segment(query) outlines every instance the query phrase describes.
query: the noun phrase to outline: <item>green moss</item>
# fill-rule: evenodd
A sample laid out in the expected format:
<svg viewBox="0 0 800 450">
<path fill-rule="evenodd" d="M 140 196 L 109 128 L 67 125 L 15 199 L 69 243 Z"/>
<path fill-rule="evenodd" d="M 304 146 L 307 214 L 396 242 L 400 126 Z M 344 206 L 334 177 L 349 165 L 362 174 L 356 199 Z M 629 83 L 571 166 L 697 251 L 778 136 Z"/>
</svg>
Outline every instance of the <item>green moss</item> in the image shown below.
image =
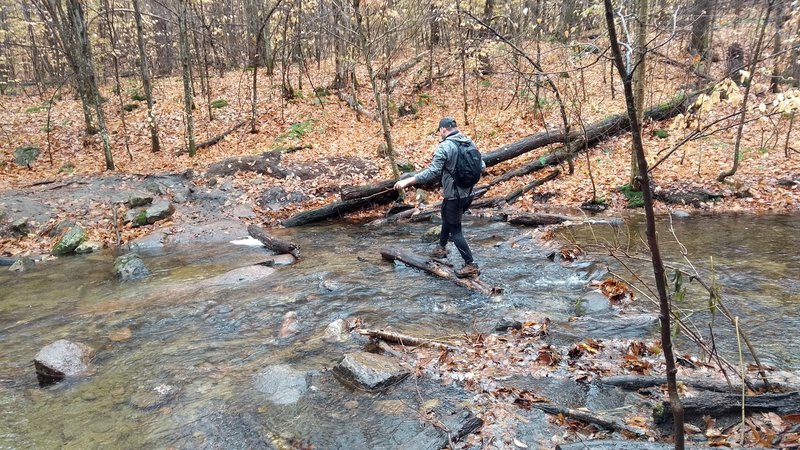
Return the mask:
<svg viewBox="0 0 800 450">
<path fill-rule="evenodd" d="M 226 100 L 222 99 L 218 99 L 213 101 L 212 101 L 210 105 L 211 107 L 216 109 L 223 108 L 227 106 L 228 106 L 228 102 Z"/>
<path fill-rule="evenodd" d="M 138 108 L 140 106 L 137 104 L 126 104 L 123 106 L 123 110 L 127 111 L 125 112 L 130 112 Z"/>
<path fill-rule="evenodd" d="M 487 79 L 480 81 L 480 85 L 483 87 L 488 88 L 492 86 L 492 81 L 488 79 Z"/>
<path fill-rule="evenodd" d="M 669 136 L 669 132 L 665 130 L 661 129 L 658 129 L 653 132 L 654 136 L 659 137 L 657 138 L 663 139 L 667 138 Z"/>
<path fill-rule="evenodd" d="M 627 184 L 619 188 L 619 191 L 623 193 L 627 199 L 628 203 L 627 208 L 638 208 L 644 206 L 643 193 L 634 189 L 633 187 Z"/>
<path fill-rule="evenodd" d="M 133 221 L 133 223 L 137 226 L 143 226 L 148 224 L 146 210 L 142 210 L 139 214 L 136 215 Z"/>
<path fill-rule="evenodd" d="M 36 107 L 31 107 L 26 109 L 25 112 L 28 113 L 36 113 L 41 112 L 46 110 L 48 108 L 41 106 L 34 106 Z"/>
<path fill-rule="evenodd" d="M 131 99 L 135 101 L 143 101 L 147 100 L 147 97 L 139 92 L 137 91 L 131 94 Z"/>
<path fill-rule="evenodd" d="M 75 170 L 75 165 L 69 162 L 62 165 L 59 169 L 59 173 L 71 173 Z"/>
</svg>

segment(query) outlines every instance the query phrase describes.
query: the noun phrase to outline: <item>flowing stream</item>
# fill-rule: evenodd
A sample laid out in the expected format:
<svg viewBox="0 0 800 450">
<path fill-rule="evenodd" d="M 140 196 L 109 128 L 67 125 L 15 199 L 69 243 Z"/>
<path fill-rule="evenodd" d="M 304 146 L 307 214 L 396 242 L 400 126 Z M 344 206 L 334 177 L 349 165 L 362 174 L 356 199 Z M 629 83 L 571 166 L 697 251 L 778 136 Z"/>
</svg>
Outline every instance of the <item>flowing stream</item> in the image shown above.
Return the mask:
<svg viewBox="0 0 800 450">
<path fill-rule="evenodd" d="M 110 273 L 114 254 L 104 253 L 58 259 L 21 274 L 0 271 L 0 448 L 168 448 L 279 448 L 289 435 L 323 448 L 377 448 L 382 427 L 401 427 L 406 406 L 391 399 L 355 393 L 326 380 L 326 369 L 335 365 L 345 352 L 363 349 L 363 340 L 332 344 L 322 339 L 326 326 L 336 319 L 358 317 L 369 328 L 391 327 L 407 334 L 432 337 L 491 331 L 501 318 L 549 317 L 561 341 L 626 334 L 624 329 L 607 329 L 602 321 L 580 323 L 566 322 L 574 315 L 613 316 L 612 310 L 585 310 L 589 282 L 605 276 L 605 261 L 557 264 L 547 259 L 548 250 L 522 251 L 508 240 L 529 231 L 477 218 L 467 224 L 467 235 L 484 273 L 483 279 L 506 289 L 504 297 L 488 298 L 406 267 L 381 261 L 380 248 L 388 243 L 423 251 L 419 237 L 431 224 L 374 227 L 336 224 L 281 231 L 301 247 L 301 261 L 255 283 L 209 287 L 199 281 L 266 259 L 265 249 L 227 244 L 197 244 L 141 254 L 154 275 L 140 282 L 118 283 Z M 715 256 L 715 270 L 732 311 L 741 315 L 765 362 L 800 370 L 800 348 L 785 343 L 797 341 L 800 327 L 800 264 L 797 217 L 692 218 L 675 223 L 679 235 L 696 256 Z M 31 360 L 40 348 L 60 338 L 83 342 L 97 349 L 92 377 L 39 388 Z M 266 401 L 253 379 L 264 367 L 284 364 L 313 374 L 316 401 L 279 406 Z M 617 236 L 620 228 L 596 227 L 575 229 L 574 234 L 584 241 Z M 648 323 L 628 333 L 639 338 L 656 337 L 658 327 Z M 354 421 L 375 422 L 357 436 L 341 437 Z M 112 338 L 122 330 L 130 330 L 130 338 Z M 460 395 L 441 386 L 440 396 Z M 653 311 L 652 306 L 643 301 L 637 308 Z M 699 305 L 704 301 L 699 295 L 688 300 Z M 634 216 L 629 229 L 639 226 Z"/>
</svg>

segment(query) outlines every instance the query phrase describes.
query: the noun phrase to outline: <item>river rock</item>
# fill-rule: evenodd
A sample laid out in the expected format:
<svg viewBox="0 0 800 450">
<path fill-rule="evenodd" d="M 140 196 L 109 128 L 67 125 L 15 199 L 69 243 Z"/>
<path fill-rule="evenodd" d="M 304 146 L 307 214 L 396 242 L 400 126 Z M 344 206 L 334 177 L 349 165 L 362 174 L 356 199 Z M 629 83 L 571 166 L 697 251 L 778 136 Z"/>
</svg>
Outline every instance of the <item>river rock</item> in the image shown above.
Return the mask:
<svg viewBox="0 0 800 450">
<path fill-rule="evenodd" d="M 380 390 L 401 382 L 409 375 L 409 371 L 400 366 L 398 362 L 386 356 L 364 352 L 346 353 L 343 359 L 333 370 L 339 379 L 346 384 L 370 391 Z"/>
<path fill-rule="evenodd" d="M 297 370 L 288 365 L 281 364 L 267 367 L 253 377 L 256 390 L 266 395 L 267 400 L 273 403 L 282 405 L 296 403 L 308 388 L 307 376 L 305 372 Z"/>
<path fill-rule="evenodd" d="M 80 244 L 75 250 L 75 254 L 83 254 L 92 253 L 98 251 L 102 248 L 102 244 L 95 241 L 88 241 Z"/>
<path fill-rule="evenodd" d="M 113 266 L 113 272 L 119 281 L 123 282 L 134 281 L 149 276 L 151 273 L 138 254 L 132 253 L 115 258 Z"/>
<path fill-rule="evenodd" d="M 77 343 L 62 339 L 54 342 L 41 349 L 34 358 L 34 364 L 40 385 L 49 385 L 67 378 L 78 378 L 91 375 L 94 371 L 90 362 L 96 351 L 85 344 Z"/>
<path fill-rule="evenodd" d="M 437 242 L 439 239 L 441 231 L 441 225 L 437 225 L 432 227 L 431 227 L 425 231 L 421 237 L 422 242 L 430 243 Z"/>
<path fill-rule="evenodd" d="M 165 219 L 170 216 L 175 212 L 175 208 L 173 204 L 168 201 L 161 201 L 154 203 L 146 209 L 147 221 L 148 224 L 152 224 L 158 221 Z"/>
<path fill-rule="evenodd" d="M 72 254 L 75 250 L 87 237 L 85 230 L 77 224 L 67 230 L 58 240 L 52 249 L 51 254 L 55 256 L 62 256 Z"/>
<path fill-rule="evenodd" d="M 329 324 L 326 329 L 323 336 L 323 340 L 331 342 L 344 342 L 348 341 L 350 337 L 349 324 L 345 319 L 337 319 Z"/>
<path fill-rule="evenodd" d="M 26 257 L 21 257 L 9 267 L 9 271 L 18 272 L 25 272 L 31 270 L 35 266 L 35 262 L 32 258 Z"/>
<path fill-rule="evenodd" d="M 138 409 L 146 411 L 154 410 L 162 407 L 169 403 L 177 394 L 178 388 L 174 386 L 165 384 L 161 384 L 153 388 L 140 388 L 130 398 L 129 403 Z"/>
</svg>

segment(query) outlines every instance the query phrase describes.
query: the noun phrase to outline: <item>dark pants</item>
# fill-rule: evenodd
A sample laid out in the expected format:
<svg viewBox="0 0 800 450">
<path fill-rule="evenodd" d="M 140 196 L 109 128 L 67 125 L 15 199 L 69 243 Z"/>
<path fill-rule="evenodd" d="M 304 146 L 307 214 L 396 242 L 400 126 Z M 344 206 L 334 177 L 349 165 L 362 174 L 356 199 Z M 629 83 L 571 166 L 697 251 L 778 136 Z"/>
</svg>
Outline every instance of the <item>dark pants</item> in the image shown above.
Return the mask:
<svg viewBox="0 0 800 450">
<path fill-rule="evenodd" d="M 474 197 L 470 196 L 462 199 L 443 200 L 441 210 L 442 220 L 443 220 L 439 242 L 442 247 L 445 247 L 449 239 L 453 241 L 465 263 L 470 265 L 473 261 L 473 257 L 469 247 L 462 233 L 462 218 L 463 214 L 469 207 Z"/>
</svg>

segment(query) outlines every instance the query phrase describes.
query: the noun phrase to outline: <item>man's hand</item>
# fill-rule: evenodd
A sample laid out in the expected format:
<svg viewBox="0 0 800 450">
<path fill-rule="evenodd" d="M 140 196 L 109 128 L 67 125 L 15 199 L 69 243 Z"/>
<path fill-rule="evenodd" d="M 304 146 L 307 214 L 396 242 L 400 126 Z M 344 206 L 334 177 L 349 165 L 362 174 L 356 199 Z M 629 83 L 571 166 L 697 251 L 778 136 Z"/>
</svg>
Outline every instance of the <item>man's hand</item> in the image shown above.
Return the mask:
<svg viewBox="0 0 800 450">
<path fill-rule="evenodd" d="M 410 185 L 414 184 L 416 180 L 413 176 L 412 177 L 406 178 L 402 180 L 397 181 L 394 186 L 395 191 L 396 190 L 401 190 Z"/>
</svg>

